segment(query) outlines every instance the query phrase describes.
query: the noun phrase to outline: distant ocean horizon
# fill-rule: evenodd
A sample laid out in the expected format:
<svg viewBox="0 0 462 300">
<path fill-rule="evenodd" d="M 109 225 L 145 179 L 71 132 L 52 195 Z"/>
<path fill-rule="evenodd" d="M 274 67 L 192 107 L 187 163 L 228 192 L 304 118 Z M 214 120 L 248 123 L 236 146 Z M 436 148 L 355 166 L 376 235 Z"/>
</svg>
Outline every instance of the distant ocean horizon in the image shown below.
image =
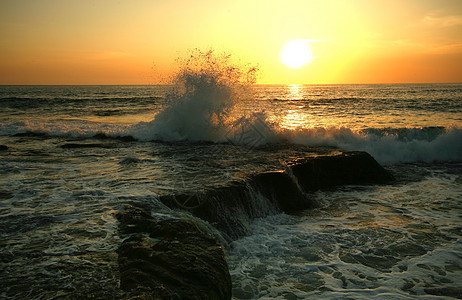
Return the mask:
<svg viewBox="0 0 462 300">
<path fill-rule="evenodd" d="M 462 83 L 373 84 L 233 85 L 211 76 L 192 76 L 182 85 L 0 85 L 0 146 L 0 199 L 0 297 L 4 299 L 107 296 L 122 297 L 118 275 L 117 250 L 126 237 L 119 233 L 116 215 L 126 205 L 134 203 L 147 207 L 155 218 L 178 218 L 179 212 L 165 206 L 159 200 L 160 196 L 214 189 L 257 173 L 284 167 L 278 151 L 286 148 L 296 161 L 317 148 L 367 152 L 398 179 L 390 185 L 350 186 L 309 193 L 317 207 L 291 215 L 268 206 L 264 216 L 242 223 L 246 234 L 235 238 L 225 238 L 225 254 L 232 280 L 234 299 L 283 298 L 379 298 L 462 297 L 460 282 L 462 273 Z M 226 234 L 214 228 L 214 236 Z"/>
<path fill-rule="evenodd" d="M 462 81 L 458 81 L 452 82 L 385 82 L 363 83 L 305 83 L 255 83 L 252 85 L 259 86 L 288 86 L 295 85 L 300 86 L 333 85 L 414 85 L 437 84 L 461 84 Z M 55 84 L 51 83 L 47 84 L 36 84 L 32 83 L 24 84 L 0 84 L 0 86 L 172 86 L 176 84 L 173 82 L 171 83 L 151 83 L 129 84 L 122 83 L 106 84 L 93 84 L 89 83 L 75 84 Z"/>
</svg>

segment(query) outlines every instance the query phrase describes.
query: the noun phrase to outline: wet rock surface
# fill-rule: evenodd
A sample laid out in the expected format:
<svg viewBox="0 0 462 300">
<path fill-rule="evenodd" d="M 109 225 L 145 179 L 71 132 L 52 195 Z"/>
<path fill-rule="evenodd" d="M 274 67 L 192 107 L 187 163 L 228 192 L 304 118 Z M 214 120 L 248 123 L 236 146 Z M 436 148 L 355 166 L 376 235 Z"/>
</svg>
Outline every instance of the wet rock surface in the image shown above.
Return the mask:
<svg viewBox="0 0 462 300">
<path fill-rule="evenodd" d="M 333 188 L 342 185 L 362 185 L 387 183 L 393 181 L 394 177 L 386 170 L 368 153 L 359 151 L 352 151 L 330 156 L 322 156 L 300 160 L 290 165 L 291 171 L 305 191 L 313 191 Z"/>
<path fill-rule="evenodd" d="M 211 225 L 222 233 L 228 242 L 250 233 L 250 225 L 253 219 L 281 212 L 292 213 L 314 207 L 313 191 L 334 188 L 341 185 L 356 184 L 360 185 L 387 183 L 394 180 L 393 176 L 376 162 L 370 155 L 364 152 L 338 152 L 332 155 L 322 155 L 299 159 L 288 164 L 281 170 L 256 173 L 240 181 L 232 181 L 226 186 L 188 193 L 169 195 L 160 197 L 160 201 L 174 211 L 182 211 L 187 212 L 179 217 L 154 217 L 144 208 L 129 205 L 126 209 L 118 214 L 120 234 L 128 236 L 121 245 L 118 251 L 118 258 L 121 289 L 127 293 L 127 298 L 136 297 L 170 299 L 231 299 L 231 280 L 223 250 L 219 242 L 202 224 Z"/>
<path fill-rule="evenodd" d="M 204 191 L 162 196 L 159 200 L 171 209 L 180 209 L 189 211 L 195 216 L 207 221 L 228 236 L 232 240 L 249 234 L 249 225 L 253 219 L 270 215 L 280 212 L 291 213 L 296 213 L 316 206 L 312 193 L 318 190 L 332 189 L 342 185 L 358 185 L 381 184 L 392 182 L 395 178 L 366 152 L 358 152 L 339 151 L 334 154 L 313 156 L 292 161 L 279 170 L 263 172 L 251 175 L 241 181 L 234 181 L 223 187 L 215 188 Z"/>
<path fill-rule="evenodd" d="M 137 297 L 159 299 L 231 299 L 231 280 L 222 248 L 214 238 L 201 230 L 192 220 L 184 219 L 169 219 L 161 220 L 155 219 L 142 209 L 135 207 L 131 207 L 124 212 L 118 214 L 121 234 L 130 234 L 130 237 L 123 242 L 118 251 L 118 256 L 121 289 L 127 292 L 126 298 Z"/>
</svg>

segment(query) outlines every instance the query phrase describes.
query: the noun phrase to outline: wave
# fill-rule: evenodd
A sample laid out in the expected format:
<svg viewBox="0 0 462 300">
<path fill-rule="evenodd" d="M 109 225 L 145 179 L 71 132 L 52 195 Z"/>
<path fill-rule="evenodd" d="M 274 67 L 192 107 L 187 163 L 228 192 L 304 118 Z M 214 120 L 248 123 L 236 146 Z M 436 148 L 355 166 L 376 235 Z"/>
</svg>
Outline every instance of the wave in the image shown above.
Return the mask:
<svg viewBox="0 0 462 300">
<path fill-rule="evenodd" d="M 30 136 L 53 137 L 76 138 L 86 138 L 97 137 L 103 135 L 109 137 L 124 137 L 128 136 L 126 133 L 129 126 L 122 124 L 115 124 L 92 122 L 80 119 L 68 119 L 64 120 L 37 120 L 15 121 L 10 122 L 6 121 L 0 123 L 0 136 Z"/>
<path fill-rule="evenodd" d="M 348 150 L 359 150 L 369 152 L 379 163 L 387 165 L 400 163 L 419 162 L 452 161 L 462 161 L 462 130 L 458 128 L 454 127 L 392 128 L 388 128 L 382 129 L 372 128 L 356 131 L 346 128 L 321 128 L 305 129 L 292 132 L 284 132 L 285 136 L 289 142 L 311 146 L 333 146 Z"/>
<path fill-rule="evenodd" d="M 175 78 L 175 89 L 166 96 L 167 106 L 155 117 L 154 121 L 137 124 L 130 130 L 130 134 L 139 140 L 152 140 L 175 141 L 181 140 L 204 141 L 221 141 L 233 124 L 235 115 L 232 111 L 243 96 L 247 95 L 244 91 L 245 86 L 255 81 L 256 67 L 241 68 L 231 61 L 230 55 L 219 55 L 211 51 L 203 52 L 197 49 L 182 63 L 182 68 Z"/>
<path fill-rule="evenodd" d="M 29 133 L 39 133 L 53 136 L 90 137 L 103 135 L 107 137 L 132 137 L 139 141 L 166 141 L 170 142 L 185 141 L 201 141 L 236 144 L 250 148 L 257 147 L 263 144 L 284 143 L 300 144 L 310 146 L 333 146 L 347 150 L 361 150 L 369 153 L 382 164 L 391 164 L 411 162 L 462 161 L 462 130 L 456 127 L 390 128 L 371 128 L 359 130 L 343 127 L 331 127 L 301 128 L 293 130 L 283 129 L 276 123 L 269 121 L 269 114 L 264 112 L 245 113 L 236 108 L 241 101 L 252 103 L 252 95 L 246 87 L 255 82 L 256 67 L 241 67 L 232 62 L 229 55 L 217 55 L 212 51 L 202 52 L 196 49 L 182 64 L 182 68 L 175 78 L 175 85 L 164 101 L 163 109 L 157 113 L 152 121 L 129 125 L 92 122 L 84 120 L 60 120 L 8 122 L 0 123 L 0 135 L 9 135 Z M 122 114 L 117 108 L 106 109 L 97 112 L 103 116 Z M 357 98 L 341 98 L 348 101 Z"/>
<path fill-rule="evenodd" d="M 188 141 L 194 142 L 201 141 L 220 143 L 231 143 L 251 149 L 263 145 L 284 143 L 299 144 L 309 146 L 332 146 L 347 150 L 357 150 L 369 152 L 379 163 L 386 165 L 401 163 L 422 162 L 462 161 L 462 129 L 455 127 L 388 128 L 370 128 L 358 131 L 343 127 L 321 127 L 308 129 L 284 130 L 277 128 L 275 124 L 267 124 L 262 114 L 246 118 L 242 118 L 234 122 L 233 126 L 211 127 L 207 124 L 200 126 L 188 125 L 188 121 L 184 119 L 171 119 L 165 124 L 158 121 L 139 123 L 133 126 L 117 124 L 93 123 L 82 120 L 71 120 L 50 122 L 28 121 L 0 124 L 0 135 L 6 136 L 23 135 L 37 135 L 53 137 L 88 138 L 103 136 L 109 138 L 132 138 L 139 141 L 167 141 L 171 142 Z M 176 122 L 180 123 L 184 128 L 183 134 L 173 134 L 169 131 Z"/>
<path fill-rule="evenodd" d="M 0 97 L 0 102 L 4 105 L 10 105 L 14 106 L 18 104 L 18 103 L 22 105 L 27 104 L 33 105 L 36 104 L 42 104 L 43 102 L 60 103 L 60 102 L 65 103 L 79 102 L 86 103 L 91 102 L 118 101 L 122 101 L 124 102 L 129 101 L 146 102 L 150 102 L 158 100 L 162 100 L 163 98 L 159 96 L 139 96 L 135 95 L 127 96 L 125 95 L 121 96 L 117 95 L 105 96 L 101 96 L 102 94 L 98 95 L 90 95 L 82 96 L 84 95 L 74 96 L 12 96 Z"/>
<path fill-rule="evenodd" d="M 129 130 L 129 134 L 140 140 L 184 141 L 182 140 L 197 141 L 226 142 L 253 147 L 263 144 L 285 142 L 314 146 L 333 146 L 348 150 L 361 150 L 369 152 L 382 164 L 390 164 L 421 161 L 427 162 L 438 161 L 462 161 L 462 131 L 457 128 L 432 127 L 416 128 L 371 128 L 358 131 L 347 128 L 339 128 L 333 127 L 289 130 L 281 129 L 278 124 L 272 123 L 265 112 L 258 112 L 243 116 L 234 110 L 238 102 L 247 96 L 240 88 L 248 82 L 249 74 L 253 76 L 256 69 L 243 70 L 230 63 L 229 58 L 217 57 L 211 52 L 203 53 L 199 51 L 193 54 L 177 77 L 178 92 L 169 95 L 169 105 L 150 122 L 137 124 Z M 344 101 L 357 101 L 357 98 L 340 98 Z M 341 99 L 330 99 L 327 101 L 337 101 Z"/>
<path fill-rule="evenodd" d="M 369 152 L 382 164 L 390 164 L 421 161 L 425 162 L 442 161 L 462 161 L 462 131 L 455 127 L 391 128 L 372 128 L 357 130 L 341 127 L 317 128 L 289 130 L 282 129 L 278 124 L 269 121 L 268 114 L 264 112 L 255 112 L 246 116 L 240 115 L 233 110 L 238 102 L 246 95 L 239 88 L 245 83 L 242 75 L 254 75 L 255 68 L 244 71 L 231 64 L 225 59 L 214 57 L 212 52 L 204 53 L 200 52 L 193 55 L 179 74 L 177 84 L 183 92 L 170 95 L 170 105 L 160 112 L 152 122 L 136 124 L 130 131 L 130 135 L 140 140 L 153 140 L 176 141 L 182 140 L 199 141 L 226 142 L 253 147 L 263 144 L 285 142 L 314 146 L 333 146 L 348 150 L 361 150 Z M 357 101 L 357 97 L 328 99 L 328 101 Z M 191 68 L 191 59 L 196 64 Z"/>
</svg>

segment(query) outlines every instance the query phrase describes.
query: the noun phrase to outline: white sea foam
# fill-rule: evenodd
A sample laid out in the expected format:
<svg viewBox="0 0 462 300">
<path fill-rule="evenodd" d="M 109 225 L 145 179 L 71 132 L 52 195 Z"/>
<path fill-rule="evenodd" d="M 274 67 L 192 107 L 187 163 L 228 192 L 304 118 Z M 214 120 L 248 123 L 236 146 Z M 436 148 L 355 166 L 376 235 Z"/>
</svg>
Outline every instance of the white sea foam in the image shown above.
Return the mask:
<svg viewBox="0 0 462 300">
<path fill-rule="evenodd" d="M 462 130 L 454 127 L 448 128 L 440 128 L 429 137 L 428 128 L 414 128 L 395 130 L 390 133 L 389 130 L 373 130 L 357 132 L 347 128 L 335 128 L 324 128 L 304 129 L 290 132 L 286 131 L 283 133 L 290 142 L 312 146 L 322 146 L 328 145 L 337 147 L 348 150 L 358 150 L 365 151 L 369 153 L 382 164 L 390 164 L 406 162 L 415 162 L 420 161 L 424 162 L 443 161 L 462 161 Z"/>
<path fill-rule="evenodd" d="M 392 131 L 380 129 L 371 129 L 363 131 L 355 131 L 348 128 L 323 127 L 307 129 L 289 130 L 283 130 L 277 129 L 277 124 L 267 124 L 265 114 L 255 114 L 249 117 L 242 117 L 238 119 L 218 121 L 213 115 L 217 116 L 217 111 L 203 110 L 202 103 L 198 104 L 189 98 L 184 102 L 179 102 L 163 111 L 151 122 L 142 122 L 132 126 L 117 124 L 94 123 L 85 121 L 53 121 L 31 120 L 22 122 L 6 123 L 0 124 L 0 135 L 12 135 L 31 132 L 61 137 L 77 137 L 88 138 L 102 133 L 109 137 L 131 136 L 141 141 L 159 140 L 164 141 L 189 141 L 229 142 L 250 147 L 280 142 L 286 142 L 311 146 L 333 146 L 348 150 L 356 150 L 369 152 L 378 162 L 386 165 L 411 162 L 462 161 L 462 129 L 455 127 L 434 129 L 432 135 L 428 135 L 428 128 L 406 128 Z"/>
<path fill-rule="evenodd" d="M 447 175 L 444 170 L 430 170 L 427 177 L 418 182 L 399 186 L 372 187 L 360 190 L 353 188 L 319 193 L 315 195 L 323 207 L 305 212 L 305 217 L 290 216 L 283 214 L 256 220 L 252 225 L 253 234 L 233 242 L 228 258 L 233 282 L 233 293 L 236 298 L 257 299 L 279 298 L 328 299 L 348 298 L 361 299 L 382 299 L 397 298 L 401 299 L 432 298 L 442 290 L 446 290 L 442 295 L 460 294 L 457 283 L 462 271 L 460 226 L 456 226 L 460 213 L 460 187 L 458 175 Z"/>
</svg>

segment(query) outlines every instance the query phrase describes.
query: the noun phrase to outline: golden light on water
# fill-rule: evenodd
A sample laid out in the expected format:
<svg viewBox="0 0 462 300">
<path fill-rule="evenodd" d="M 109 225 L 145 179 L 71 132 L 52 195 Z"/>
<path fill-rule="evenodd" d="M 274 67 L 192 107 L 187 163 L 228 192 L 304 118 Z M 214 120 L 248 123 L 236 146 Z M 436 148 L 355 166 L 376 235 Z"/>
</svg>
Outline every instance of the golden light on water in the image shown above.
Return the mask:
<svg viewBox="0 0 462 300">
<path fill-rule="evenodd" d="M 306 109 L 309 101 L 309 97 L 307 94 L 307 87 L 302 85 L 292 84 L 286 87 L 286 96 L 285 100 L 291 101 L 292 109 L 287 110 L 283 112 L 279 117 L 274 118 L 281 128 L 285 129 L 294 130 L 304 128 L 312 128 L 325 125 L 324 123 L 320 123 L 320 118 L 313 116 L 310 109 Z M 327 118 L 323 117 L 323 121 L 332 121 Z"/>
<path fill-rule="evenodd" d="M 306 119 L 306 115 L 301 113 L 297 110 L 288 110 L 286 115 L 281 119 L 280 125 L 282 128 L 289 129 L 296 129 L 304 126 L 306 122 L 305 117 Z"/>
<path fill-rule="evenodd" d="M 289 100 L 295 100 L 300 99 L 303 97 L 303 93 L 302 86 L 295 84 L 293 84 L 288 86 L 288 94 Z"/>
</svg>

